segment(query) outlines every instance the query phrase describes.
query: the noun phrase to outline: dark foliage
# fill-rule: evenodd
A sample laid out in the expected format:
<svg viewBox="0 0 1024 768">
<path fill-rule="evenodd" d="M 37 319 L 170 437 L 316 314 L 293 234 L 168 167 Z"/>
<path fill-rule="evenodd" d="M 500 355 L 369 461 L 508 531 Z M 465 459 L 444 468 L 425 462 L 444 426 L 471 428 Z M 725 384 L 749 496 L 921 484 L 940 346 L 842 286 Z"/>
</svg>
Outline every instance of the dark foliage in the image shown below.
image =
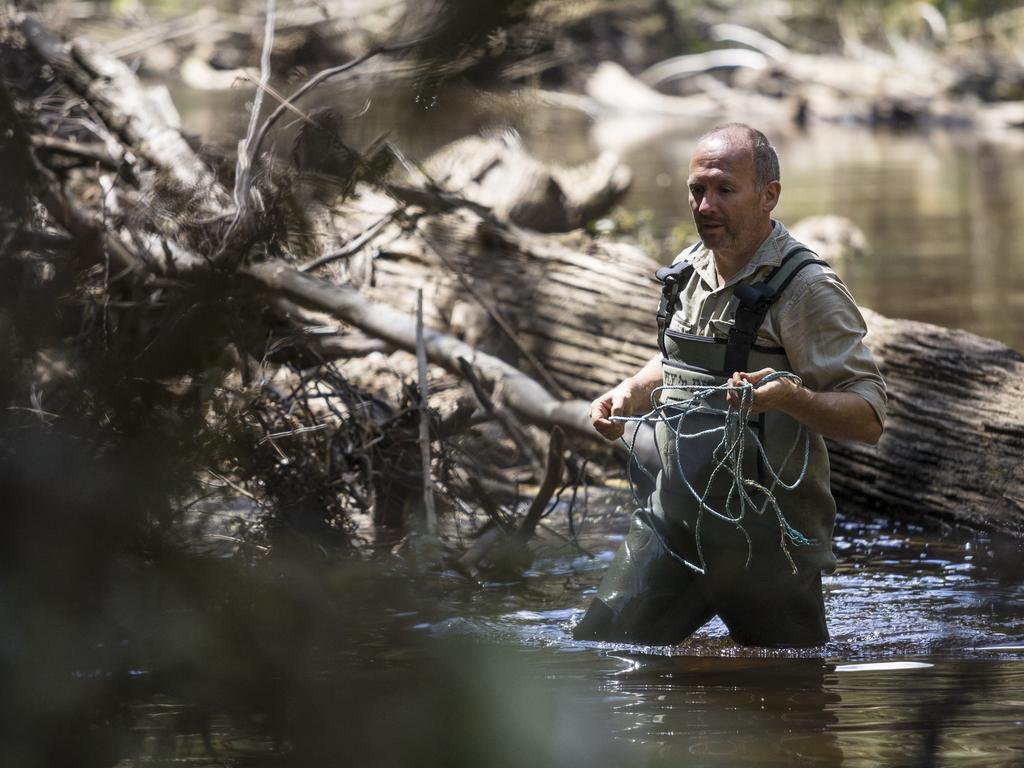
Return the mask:
<svg viewBox="0 0 1024 768">
<path fill-rule="evenodd" d="M 311 209 L 388 174 L 394 157 L 384 138 L 358 151 L 342 142 L 340 122 L 330 113 L 312 113 L 298 133 L 291 164 L 262 159 L 255 187 L 261 202 L 233 233 L 226 218 L 205 214 L 206 190 L 186 188 L 139 155 L 113 162 L 116 196 L 100 184 L 101 167 L 91 162 L 57 160 L 33 151 L 30 134 L 94 144 L 96 135 L 120 136 L 51 68 L 41 66 L 10 29 L 4 29 L 0 102 L 0 227 L 0 496 L 4 501 L 0 559 L 0 617 L 5 628 L 0 650 L 0 732 L 7 766 L 110 766 L 126 758 L 198 757 L 235 763 L 300 765 L 351 744 L 371 756 L 387 738 L 359 713 L 351 646 L 402 647 L 415 642 L 387 624 L 385 613 L 424 609 L 430 597 L 404 565 L 367 567 L 354 561 L 357 516 L 376 508 L 380 522 L 401 525 L 421 494 L 414 390 L 401 403 L 385 403 L 352 386 L 300 328 L 233 279 L 232 266 L 264 258 L 309 259 Z M 465 49 L 476 46 L 497 14 L 453 31 L 433 18 L 426 61 L 438 63 L 449 41 L 465 35 Z M 309 729 L 311 713 L 353 723 L 327 739 Z M 171 245 L 208 259 L 191 272 L 178 269 Z M 442 456 L 439 493 L 453 498 L 451 465 Z M 252 738 L 251 747 L 232 749 L 228 737 Z M 114 247 L 126 249 L 136 266 L 121 263 Z M 269 377 L 283 363 L 285 376 Z"/>
</svg>

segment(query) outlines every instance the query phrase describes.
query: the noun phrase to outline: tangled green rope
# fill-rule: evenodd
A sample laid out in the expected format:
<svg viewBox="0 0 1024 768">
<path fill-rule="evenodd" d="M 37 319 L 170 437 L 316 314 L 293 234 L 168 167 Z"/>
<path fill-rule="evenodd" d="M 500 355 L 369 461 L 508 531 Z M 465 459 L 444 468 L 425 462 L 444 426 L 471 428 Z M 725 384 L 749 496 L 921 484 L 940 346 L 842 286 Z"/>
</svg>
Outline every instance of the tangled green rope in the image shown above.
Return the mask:
<svg viewBox="0 0 1024 768">
<path fill-rule="evenodd" d="M 763 516 L 770 504 L 779 524 L 781 549 L 795 574 L 798 569 L 789 550 L 788 540 L 799 546 L 816 544 L 817 540 L 806 537 L 787 520 L 774 496 L 775 489 L 795 490 L 805 478 L 809 462 L 810 439 L 806 427 L 801 424 L 794 440 L 778 468 L 772 467 L 761 441 L 749 426 L 753 405 L 755 385 L 745 381 L 740 386 L 724 385 L 678 385 L 657 387 L 651 394 L 652 409 L 643 415 L 627 417 L 614 416 L 613 420 L 636 424 L 631 440 L 621 437 L 629 452 L 627 476 L 634 498 L 643 511 L 653 515 L 653 510 L 640 499 L 633 480 L 632 467 L 637 466 L 652 482 L 656 479 L 636 458 L 635 447 L 641 424 L 664 424 L 674 439 L 673 456 L 679 476 L 698 504 L 694 534 L 699 563 L 691 562 L 671 548 L 654 525 L 649 526 L 665 550 L 681 564 L 704 575 L 707 566 L 702 547 L 701 528 L 705 513 L 735 525 L 745 538 L 748 550 L 746 565 L 750 564 L 753 548 L 749 535 L 741 523 L 750 509 Z M 716 459 L 705 489 L 699 490 L 693 486 L 683 470 L 680 447 L 683 440 L 701 437 L 720 432 L 724 435 L 712 454 Z M 766 486 L 744 475 L 742 470 L 744 454 L 747 449 L 747 435 L 753 438 L 753 444 L 770 476 L 770 484 Z M 683 428 L 687 417 L 697 411 L 721 416 L 723 425 L 687 434 Z M 723 472 L 732 478 L 723 509 L 715 509 L 707 502 L 714 479 Z M 792 483 L 784 482 L 779 475 L 803 438 L 803 463 L 800 473 Z M 734 408 L 723 409 L 710 406 L 706 402 L 714 395 L 730 392 L 739 392 L 739 405 Z M 661 392 L 679 390 L 692 393 L 687 401 L 659 403 Z M 784 378 L 802 383 L 798 375 L 778 370 L 761 379 L 756 387 Z M 750 493 L 763 493 L 764 501 L 758 507 Z M 728 514 L 735 499 L 739 506 L 737 514 Z M 656 447 L 662 452 L 655 436 Z"/>
</svg>

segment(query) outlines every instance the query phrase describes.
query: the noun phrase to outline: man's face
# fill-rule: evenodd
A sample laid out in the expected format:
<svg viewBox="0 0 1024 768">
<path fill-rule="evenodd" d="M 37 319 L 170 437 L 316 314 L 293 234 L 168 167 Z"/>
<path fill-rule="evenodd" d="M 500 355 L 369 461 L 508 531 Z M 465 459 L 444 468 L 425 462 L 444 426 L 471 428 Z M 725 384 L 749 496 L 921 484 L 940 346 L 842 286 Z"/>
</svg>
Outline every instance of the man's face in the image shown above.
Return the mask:
<svg viewBox="0 0 1024 768">
<path fill-rule="evenodd" d="M 688 181 L 690 206 L 698 232 L 705 246 L 717 253 L 730 256 L 752 255 L 766 235 L 771 213 L 778 200 L 780 186 L 777 180 L 758 188 L 752 153 L 748 144 L 741 139 L 729 140 L 729 136 L 716 136 L 702 142 L 695 148 L 690 164 Z"/>
</svg>

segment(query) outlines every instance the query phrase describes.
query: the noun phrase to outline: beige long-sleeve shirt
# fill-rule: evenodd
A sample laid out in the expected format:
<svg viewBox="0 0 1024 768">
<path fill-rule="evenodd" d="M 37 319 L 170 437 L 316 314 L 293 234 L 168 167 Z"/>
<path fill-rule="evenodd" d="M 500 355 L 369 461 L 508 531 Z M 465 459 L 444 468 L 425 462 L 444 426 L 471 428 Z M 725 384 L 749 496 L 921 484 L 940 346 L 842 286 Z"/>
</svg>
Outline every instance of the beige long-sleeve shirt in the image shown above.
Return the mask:
<svg viewBox="0 0 1024 768">
<path fill-rule="evenodd" d="M 866 325 L 853 297 L 832 269 L 818 265 L 811 265 L 801 270 L 770 309 L 758 333 L 758 343 L 784 348 L 793 370 L 810 390 L 821 392 L 842 391 L 855 393 L 867 401 L 883 424 L 886 410 L 886 387 L 869 349 L 863 343 Z M 680 295 L 680 304 L 671 321 L 672 328 L 689 334 L 724 337 L 728 335 L 735 309 L 734 286 L 740 282 L 756 282 L 764 279 L 769 271 L 780 263 L 786 250 L 797 242 L 780 222 L 775 221 L 773 231 L 745 267 L 719 287 L 712 252 L 705 248 L 685 252 L 676 259 L 686 258 L 694 267 L 694 274 Z"/>
</svg>

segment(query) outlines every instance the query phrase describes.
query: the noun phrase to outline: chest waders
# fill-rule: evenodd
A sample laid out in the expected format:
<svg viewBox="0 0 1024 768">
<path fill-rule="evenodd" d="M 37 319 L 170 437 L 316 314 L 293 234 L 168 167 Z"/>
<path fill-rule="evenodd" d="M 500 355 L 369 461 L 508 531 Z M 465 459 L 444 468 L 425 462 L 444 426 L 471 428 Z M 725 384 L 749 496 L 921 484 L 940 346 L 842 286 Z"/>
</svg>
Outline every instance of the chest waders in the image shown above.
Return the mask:
<svg viewBox="0 0 1024 768">
<path fill-rule="evenodd" d="M 669 416 L 680 411 L 672 406 L 692 405 L 693 389 L 680 387 L 710 387 L 726 384 L 733 372 L 750 372 L 768 368 L 778 371 L 793 371 L 784 348 L 757 343 L 757 333 L 770 309 L 801 270 L 813 264 L 825 265 L 809 249 L 795 243 L 762 281 L 736 284 L 730 306 L 733 322 L 727 338 L 690 334 L 674 329 L 671 322 L 681 292 L 692 277 L 695 268 L 685 260 L 658 270 L 656 277 L 664 284 L 657 320 L 664 375 L 660 401 Z M 761 514 L 743 514 L 731 472 L 714 470 L 724 458 L 715 451 L 721 445 L 727 405 L 724 392 L 715 392 L 696 407 L 689 407 L 685 418 L 673 427 L 661 420 L 655 427 L 662 465 L 654 500 L 660 518 L 694 526 L 701 503 L 694 495 L 695 490 L 710 508 L 730 518 L 742 516 L 743 531 L 711 515 L 700 520 L 719 545 L 752 547 L 752 552 L 764 546 L 779 546 L 781 523 L 770 508 Z M 748 422 L 749 432 L 743 436 L 742 475 L 768 488 L 797 532 L 804 533 L 800 523 L 823 503 L 832 504 L 830 495 L 821 500 L 821 488 L 812 483 L 789 490 L 773 483 L 766 461 L 786 484 L 798 478 L 804 461 L 800 425 L 792 417 L 777 411 L 769 411 Z M 823 466 L 827 476 L 827 457 L 821 437 L 813 434 L 809 461 Z M 763 507 L 765 495 L 752 491 L 751 498 L 758 511 Z M 797 533 L 793 539 L 799 544 L 802 537 Z"/>
<path fill-rule="evenodd" d="M 729 473 L 715 472 L 715 448 L 723 441 L 725 394 L 715 393 L 696 406 L 690 389 L 671 389 L 681 385 L 706 387 L 725 384 L 733 372 L 770 368 L 792 371 L 785 349 L 757 343 L 757 332 L 769 310 L 797 274 L 810 264 L 821 264 L 806 247 L 795 245 L 785 253 L 782 263 L 758 283 L 740 283 L 734 288 L 732 329 L 725 339 L 686 334 L 670 326 L 681 293 L 693 275 L 693 266 L 683 261 L 657 271 L 664 288 L 658 322 L 665 386 L 659 396 L 663 410 L 671 414 L 674 406 L 690 404 L 683 425 L 658 423 L 655 430 L 663 461 L 649 507 L 638 511 L 588 610 L 573 630 L 574 638 L 661 645 L 678 643 L 718 614 L 736 642 L 763 647 L 819 645 L 828 639 L 821 588 L 821 570 L 831 570 L 836 562 L 829 546 L 836 508 L 829 489 L 827 452 L 821 436 L 810 432 L 807 474 L 792 491 L 772 485 L 751 434 L 746 436 L 742 473 L 766 486 L 779 503 L 787 521 L 816 543 L 795 546 L 792 555 L 799 567 L 795 573 L 781 546 L 782 528 L 772 511 L 745 513 L 739 525 L 699 513 L 701 494 L 708 505 L 723 509 L 734 480 Z M 749 424 L 765 451 L 767 460 L 787 485 L 798 478 L 804 459 L 797 421 L 783 414 L 769 411 Z M 701 562 L 698 540 L 707 554 L 704 572 L 685 567 L 678 561 Z M 758 511 L 764 494 L 750 494 Z M 677 441 L 673 433 L 676 428 L 691 436 Z M 698 491 L 696 499 L 684 481 Z"/>
</svg>

